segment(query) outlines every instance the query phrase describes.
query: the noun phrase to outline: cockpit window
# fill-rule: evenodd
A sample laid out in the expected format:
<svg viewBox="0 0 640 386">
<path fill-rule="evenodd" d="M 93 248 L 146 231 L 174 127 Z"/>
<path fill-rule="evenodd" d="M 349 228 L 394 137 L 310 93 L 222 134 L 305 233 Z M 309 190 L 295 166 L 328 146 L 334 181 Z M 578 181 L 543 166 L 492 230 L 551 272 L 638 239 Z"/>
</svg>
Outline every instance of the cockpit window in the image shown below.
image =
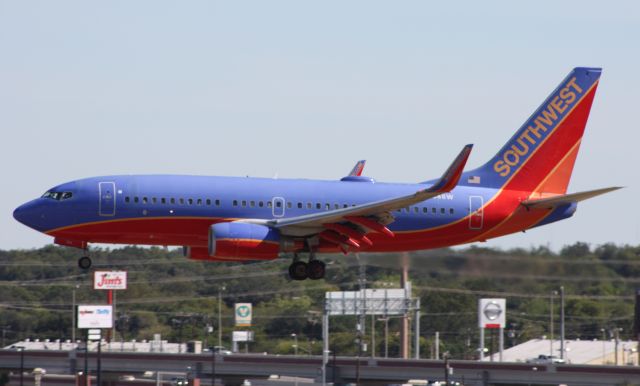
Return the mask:
<svg viewBox="0 0 640 386">
<path fill-rule="evenodd" d="M 62 192 L 48 191 L 44 194 L 43 194 L 42 198 L 46 198 L 55 200 L 59 201 L 62 200 L 66 200 L 72 198 L 73 195 L 72 192 Z"/>
</svg>

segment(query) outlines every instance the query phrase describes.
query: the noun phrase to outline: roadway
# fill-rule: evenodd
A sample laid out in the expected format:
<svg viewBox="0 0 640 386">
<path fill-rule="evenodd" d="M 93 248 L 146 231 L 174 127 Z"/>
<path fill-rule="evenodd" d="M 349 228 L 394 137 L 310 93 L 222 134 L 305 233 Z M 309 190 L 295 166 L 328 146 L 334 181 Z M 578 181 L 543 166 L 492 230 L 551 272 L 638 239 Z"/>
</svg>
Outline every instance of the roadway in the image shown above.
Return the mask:
<svg viewBox="0 0 640 386">
<path fill-rule="evenodd" d="M 450 365 L 453 369 L 451 380 L 460 381 L 467 385 L 532 384 L 548 385 L 571 384 L 602 386 L 628 383 L 635 384 L 640 383 L 640 367 L 588 365 L 545 365 L 518 363 L 506 363 L 451 360 Z M 369 358 L 338 357 L 329 361 L 327 381 L 354 382 L 359 367 L 360 380 L 369 384 L 403 383 L 410 379 L 442 380 L 444 376 L 444 361 Z M 273 374 L 320 379 L 321 356 L 287 356 L 244 354 L 235 354 L 226 356 L 217 356 L 215 364 L 215 374 L 227 384 L 237 384 L 247 378 L 264 378 Z M 102 352 L 102 369 L 105 374 L 132 374 L 139 376 L 146 371 L 185 372 L 189 369 L 200 376 L 204 384 L 210 383 L 212 367 L 212 354 L 184 354 L 113 352 Z M 30 350 L 24 352 L 24 370 L 29 371 L 37 367 L 45 368 L 48 374 L 73 374 L 84 369 L 84 356 L 82 352 L 66 351 Z M 20 370 L 20 351 L 6 349 L 0 351 L 0 369 Z M 89 372 L 95 372 L 97 352 L 89 352 Z"/>
</svg>

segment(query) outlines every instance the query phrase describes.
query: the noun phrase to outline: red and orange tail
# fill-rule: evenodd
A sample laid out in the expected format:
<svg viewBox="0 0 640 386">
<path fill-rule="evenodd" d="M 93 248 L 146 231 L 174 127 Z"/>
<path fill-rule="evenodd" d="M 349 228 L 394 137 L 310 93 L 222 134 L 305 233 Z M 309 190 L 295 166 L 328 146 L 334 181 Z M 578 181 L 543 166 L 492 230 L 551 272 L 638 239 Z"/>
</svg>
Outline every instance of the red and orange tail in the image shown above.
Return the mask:
<svg viewBox="0 0 640 386">
<path fill-rule="evenodd" d="M 601 73 L 601 68 L 589 68 L 577 67 L 569 74 L 516 133 L 491 160 L 481 167 L 464 174 L 461 183 L 466 185 L 508 189 L 529 192 L 536 195 L 548 195 L 564 194 L 567 189 Z"/>
</svg>

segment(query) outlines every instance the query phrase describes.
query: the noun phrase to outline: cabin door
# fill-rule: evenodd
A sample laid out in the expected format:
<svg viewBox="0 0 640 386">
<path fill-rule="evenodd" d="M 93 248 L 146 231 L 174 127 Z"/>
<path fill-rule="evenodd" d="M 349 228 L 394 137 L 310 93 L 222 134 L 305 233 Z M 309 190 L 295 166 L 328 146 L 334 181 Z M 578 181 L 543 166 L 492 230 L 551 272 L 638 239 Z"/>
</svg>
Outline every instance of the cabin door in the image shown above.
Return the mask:
<svg viewBox="0 0 640 386">
<path fill-rule="evenodd" d="M 469 221 L 469 229 L 476 230 L 481 230 L 483 226 L 483 196 L 469 196 L 469 214 L 470 212 Z"/>
<path fill-rule="evenodd" d="M 99 216 L 115 216 L 115 182 L 99 182 Z"/>
</svg>

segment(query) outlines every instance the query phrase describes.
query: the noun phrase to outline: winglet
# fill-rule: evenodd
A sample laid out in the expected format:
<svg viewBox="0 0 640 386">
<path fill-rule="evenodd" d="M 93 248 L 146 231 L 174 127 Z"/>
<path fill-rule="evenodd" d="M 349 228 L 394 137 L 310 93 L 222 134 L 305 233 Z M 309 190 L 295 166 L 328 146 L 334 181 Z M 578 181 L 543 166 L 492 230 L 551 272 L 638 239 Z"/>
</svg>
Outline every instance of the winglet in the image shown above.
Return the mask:
<svg viewBox="0 0 640 386">
<path fill-rule="evenodd" d="M 348 175 L 349 176 L 361 176 L 362 173 L 366 162 L 366 160 L 361 160 L 357 162 L 351 171 Z"/>
<path fill-rule="evenodd" d="M 452 190 L 458 183 L 470 154 L 473 146 L 472 144 L 467 144 L 461 151 L 439 180 L 438 180 L 427 190 L 431 192 L 447 192 Z"/>
</svg>

